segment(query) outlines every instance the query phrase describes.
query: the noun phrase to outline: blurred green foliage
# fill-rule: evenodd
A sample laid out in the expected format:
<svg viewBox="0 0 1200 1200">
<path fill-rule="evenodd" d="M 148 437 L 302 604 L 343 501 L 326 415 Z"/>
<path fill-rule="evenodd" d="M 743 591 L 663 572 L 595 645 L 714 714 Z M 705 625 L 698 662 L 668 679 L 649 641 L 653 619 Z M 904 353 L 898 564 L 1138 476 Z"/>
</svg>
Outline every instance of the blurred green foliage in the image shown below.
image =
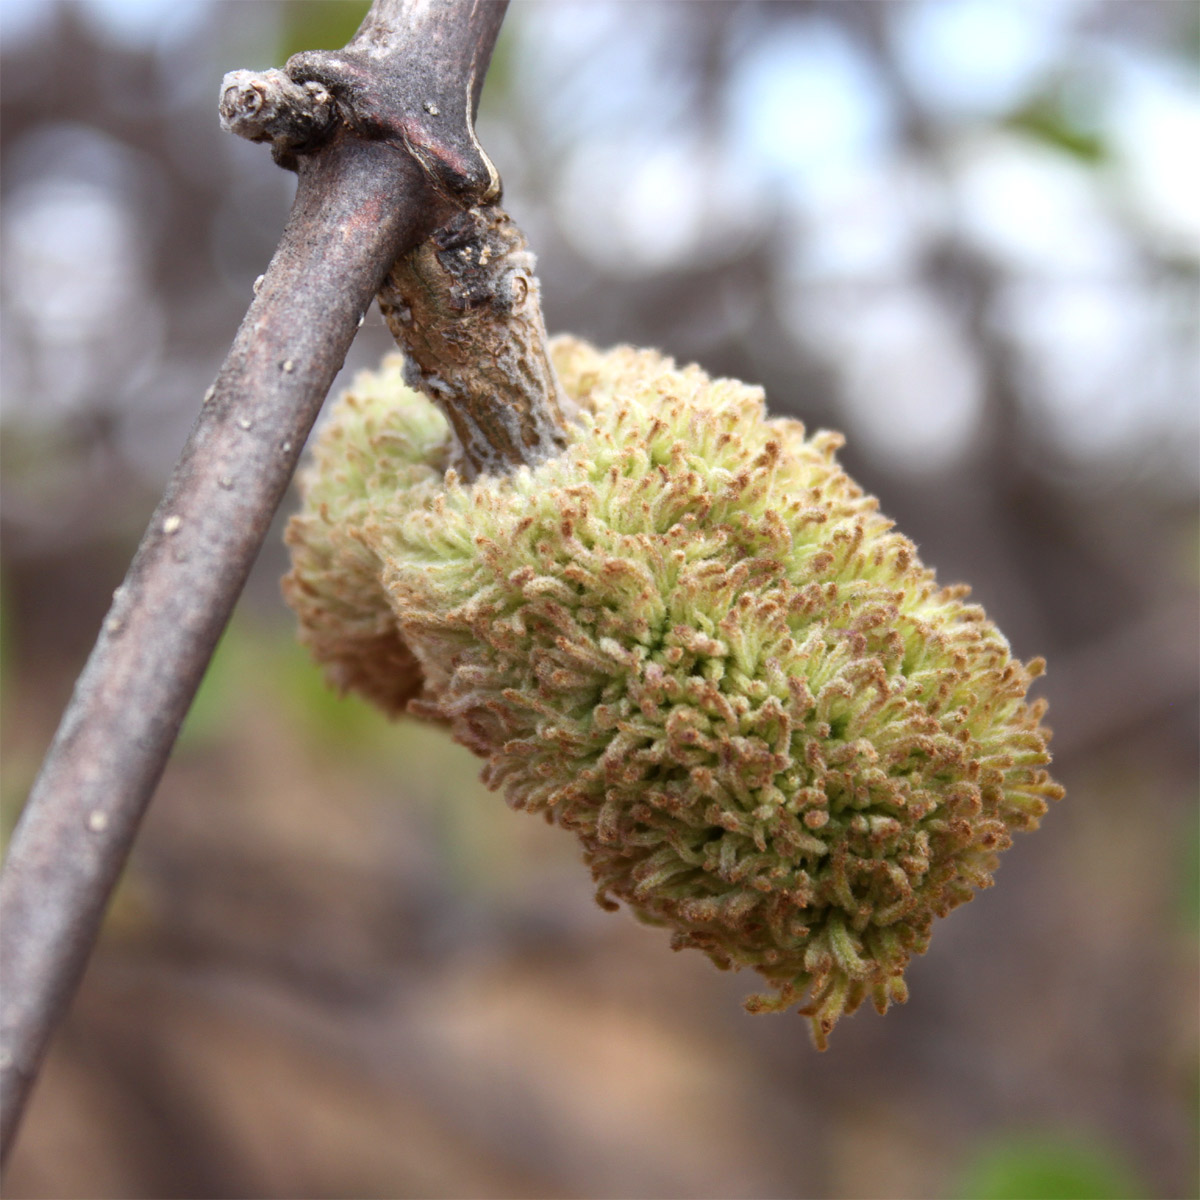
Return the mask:
<svg viewBox="0 0 1200 1200">
<path fill-rule="evenodd" d="M 179 746 L 182 751 L 199 749 L 231 731 L 248 705 L 269 704 L 281 710 L 298 726 L 305 741 L 313 748 L 338 752 L 363 751 L 388 727 L 385 719 L 356 697 L 339 695 L 330 687 L 304 647 L 299 644 L 290 625 L 268 624 L 237 614 L 223 635 L 180 733 Z"/>
<path fill-rule="evenodd" d="M 1089 104 L 1086 96 L 1076 98 L 1080 103 L 1071 103 L 1074 90 L 1063 84 L 1035 96 L 1010 116 L 1006 123 L 1008 127 L 1088 165 L 1096 166 L 1108 160 L 1109 148 L 1098 130 L 1098 122 L 1089 119 Z"/>
<path fill-rule="evenodd" d="M 455 893 L 492 896 L 520 890 L 525 880 L 525 843 L 543 832 L 511 813 L 499 798 L 488 793 L 480 779 L 480 761 L 452 740 L 446 730 L 415 719 L 390 720 L 355 696 L 339 696 L 295 636 L 293 624 L 266 621 L 248 609 L 239 609 L 223 635 L 179 736 L 177 757 L 203 756 L 237 744 L 250 730 L 261 729 L 266 709 L 288 733 L 289 744 L 317 770 L 332 762 L 345 777 L 348 793 L 365 788 L 384 803 L 419 812 L 438 859 L 440 875 Z M 571 839 L 558 840 L 560 858 L 574 866 L 577 851 Z"/>
<path fill-rule="evenodd" d="M 282 64 L 293 54 L 316 49 L 339 49 L 348 43 L 358 29 L 369 7 L 368 0 L 303 0 L 285 5 L 281 27 L 278 63 Z"/>
<path fill-rule="evenodd" d="M 7 759 L 0 767 L 0 849 L 6 847 L 23 802 L 27 772 L 21 762 L 16 771 Z M 9 606 L 5 581 L 0 576 L 0 715 L 4 714 L 10 692 L 9 677 L 11 671 Z"/>
<path fill-rule="evenodd" d="M 481 113 L 491 108 L 503 108 L 511 92 L 517 66 L 516 22 L 506 18 L 497 39 L 486 77 L 480 103 Z"/>
<path fill-rule="evenodd" d="M 1191 814 L 1183 841 L 1180 897 L 1183 920 L 1187 932 L 1192 935 L 1200 934 L 1200 806 Z"/>
<path fill-rule="evenodd" d="M 1134 1200 L 1149 1193 L 1136 1182 L 1132 1173 L 1111 1154 L 1095 1146 L 1066 1137 L 1047 1136 L 1010 1137 L 991 1142 L 978 1152 L 963 1174 L 961 1188 L 954 1193 L 963 1200 Z"/>
<path fill-rule="evenodd" d="M 281 65 L 293 54 L 315 49 L 337 49 L 348 43 L 355 34 L 369 7 L 368 0 L 294 0 L 284 6 L 277 60 Z M 494 104 L 509 91 L 515 63 L 514 39 L 511 22 L 506 22 L 501 31 L 486 78 L 484 94 L 486 104 Z"/>
<path fill-rule="evenodd" d="M 4 577 L 0 575 L 0 702 L 2 702 L 7 690 L 9 663 L 9 621 L 6 583 Z"/>
</svg>

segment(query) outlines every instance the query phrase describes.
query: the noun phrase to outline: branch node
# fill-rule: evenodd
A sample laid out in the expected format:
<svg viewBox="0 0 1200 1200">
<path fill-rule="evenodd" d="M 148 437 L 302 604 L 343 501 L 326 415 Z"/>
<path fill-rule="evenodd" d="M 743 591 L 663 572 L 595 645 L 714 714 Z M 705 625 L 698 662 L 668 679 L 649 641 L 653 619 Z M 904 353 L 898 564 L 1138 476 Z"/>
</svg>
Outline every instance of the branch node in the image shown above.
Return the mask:
<svg viewBox="0 0 1200 1200">
<path fill-rule="evenodd" d="M 502 192 L 499 174 L 476 137 L 471 111 L 472 93 L 458 81 L 445 81 L 434 71 L 415 70 L 411 76 L 399 76 L 385 69 L 369 51 L 351 46 L 339 51 L 311 51 L 295 55 L 287 61 L 287 74 L 294 83 L 318 84 L 335 98 L 339 117 L 360 136 L 390 143 L 412 155 L 421 165 L 434 187 L 460 207 L 498 200 Z"/>
<path fill-rule="evenodd" d="M 273 68 L 263 72 L 237 70 L 226 74 L 222 82 L 219 110 L 222 128 L 253 142 L 270 142 L 275 160 L 285 166 L 294 165 L 294 155 L 311 151 L 321 144 L 333 129 L 337 116 L 333 98 L 325 87 L 316 81 L 295 82 L 284 72 Z"/>
<path fill-rule="evenodd" d="M 547 351 L 535 261 L 519 228 L 497 204 L 472 207 L 455 215 L 422 244 L 396 261 L 377 297 L 381 312 L 406 357 L 406 377 L 444 410 L 460 446 L 459 473 L 469 481 L 480 474 L 507 472 L 561 452 L 567 444 L 564 409 L 568 406 Z"/>
</svg>

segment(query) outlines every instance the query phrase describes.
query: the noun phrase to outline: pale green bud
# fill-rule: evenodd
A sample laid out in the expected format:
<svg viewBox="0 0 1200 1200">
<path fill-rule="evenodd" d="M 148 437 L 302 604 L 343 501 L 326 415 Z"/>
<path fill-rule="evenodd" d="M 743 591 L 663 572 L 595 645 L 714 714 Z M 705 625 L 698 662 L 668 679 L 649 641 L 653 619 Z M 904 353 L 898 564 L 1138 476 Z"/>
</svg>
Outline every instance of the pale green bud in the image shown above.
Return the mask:
<svg viewBox="0 0 1200 1200">
<path fill-rule="evenodd" d="M 773 990 L 746 1003 L 753 1012 L 803 1005 L 820 1046 L 839 1016 L 871 998 L 880 1011 L 905 996 L 904 966 L 927 946 L 932 922 L 986 886 L 1013 829 L 1032 829 L 1060 788 L 1048 779 L 1044 705 L 1024 698 L 1041 660 L 1023 666 L 963 588 L 940 588 L 913 548 L 833 460 L 841 437 L 765 416 L 761 390 L 624 346 L 605 354 L 569 338 L 550 347 L 565 392 L 580 409 L 566 451 L 536 467 L 463 485 L 447 467 L 452 449 L 445 420 L 427 400 L 404 386 L 398 356 L 359 380 L 338 402 L 303 481 L 305 507 L 288 529 L 294 564 L 284 588 L 301 621 L 301 635 L 336 683 L 384 706 L 440 721 L 486 761 L 483 778 L 516 808 L 538 811 L 579 836 L 606 908 L 623 899 L 641 919 L 672 928 L 674 947 L 699 947 L 720 967 L 755 967 Z"/>
</svg>

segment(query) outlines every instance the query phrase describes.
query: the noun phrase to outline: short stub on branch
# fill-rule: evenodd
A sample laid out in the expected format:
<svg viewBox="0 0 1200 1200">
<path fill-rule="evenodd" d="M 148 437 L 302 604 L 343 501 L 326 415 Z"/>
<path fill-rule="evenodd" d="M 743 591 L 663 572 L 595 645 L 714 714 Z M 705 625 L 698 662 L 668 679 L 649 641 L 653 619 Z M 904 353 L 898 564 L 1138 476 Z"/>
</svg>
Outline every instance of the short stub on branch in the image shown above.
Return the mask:
<svg viewBox="0 0 1200 1200">
<path fill-rule="evenodd" d="M 397 260 L 378 296 L 378 304 L 395 339 L 407 355 L 406 378 L 443 408 L 458 439 L 462 454 L 456 468 L 468 481 L 479 474 L 500 474 L 516 465 L 533 465 L 566 447 L 560 384 L 548 354 L 533 257 L 519 228 L 499 205 L 491 204 L 461 211 L 415 250 Z"/>
<path fill-rule="evenodd" d="M 295 83 L 283 70 L 271 69 L 262 73 L 240 70 L 227 73 L 222 83 L 219 111 L 222 128 L 254 142 L 270 142 L 278 164 L 295 169 L 295 155 L 316 149 L 332 130 L 336 117 L 333 100 L 329 92 L 318 82 Z"/>
<path fill-rule="evenodd" d="M 499 205 L 501 179 L 475 136 L 473 117 L 479 82 L 473 73 L 466 89 L 434 72 L 400 75 L 383 69 L 375 46 L 353 44 L 339 52 L 314 51 L 292 57 L 285 71 L 231 72 L 223 84 L 221 110 L 225 127 L 251 140 L 271 142 L 276 162 L 293 169 L 341 124 L 358 136 L 391 144 L 419 163 L 431 187 L 447 201 L 454 214 L 417 248 L 403 253 L 391 269 L 377 299 L 391 331 L 408 358 L 410 381 L 443 409 L 458 440 L 457 470 L 467 479 L 536 464 L 566 447 L 562 391 L 547 351 L 534 258 L 517 226 Z"/>
</svg>

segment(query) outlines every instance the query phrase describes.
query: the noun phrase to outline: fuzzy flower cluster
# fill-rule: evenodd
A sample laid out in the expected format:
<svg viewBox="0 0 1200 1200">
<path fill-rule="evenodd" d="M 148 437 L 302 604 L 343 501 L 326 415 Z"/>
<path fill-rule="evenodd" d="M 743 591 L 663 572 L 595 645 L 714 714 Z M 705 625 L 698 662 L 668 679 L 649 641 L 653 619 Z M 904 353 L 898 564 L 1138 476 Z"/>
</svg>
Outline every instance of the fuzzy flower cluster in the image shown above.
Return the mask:
<svg viewBox="0 0 1200 1200">
<path fill-rule="evenodd" d="M 1013 830 L 1032 829 L 1060 789 L 1049 780 L 1042 704 L 1024 699 L 1041 661 L 1022 664 L 963 588 L 944 588 L 833 459 L 840 438 L 765 416 L 762 391 L 629 347 L 602 353 L 574 339 L 556 339 L 551 352 L 565 390 L 580 410 L 567 452 L 536 467 L 463 485 L 448 466 L 451 449 L 446 421 L 427 400 L 404 386 L 398 357 L 360 379 L 338 403 L 304 479 L 305 505 L 288 530 L 294 566 L 284 585 L 306 641 L 333 681 L 384 706 L 437 720 L 486 761 L 484 779 L 516 808 L 536 811 L 578 835 L 606 908 L 622 899 L 641 919 L 671 928 L 674 946 L 701 948 L 719 967 L 754 967 L 771 989 L 746 1001 L 752 1012 L 801 1005 L 821 1046 L 838 1018 L 870 998 L 880 1011 L 905 997 L 904 966 L 927 946 L 932 922 L 986 886 Z"/>
</svg>

